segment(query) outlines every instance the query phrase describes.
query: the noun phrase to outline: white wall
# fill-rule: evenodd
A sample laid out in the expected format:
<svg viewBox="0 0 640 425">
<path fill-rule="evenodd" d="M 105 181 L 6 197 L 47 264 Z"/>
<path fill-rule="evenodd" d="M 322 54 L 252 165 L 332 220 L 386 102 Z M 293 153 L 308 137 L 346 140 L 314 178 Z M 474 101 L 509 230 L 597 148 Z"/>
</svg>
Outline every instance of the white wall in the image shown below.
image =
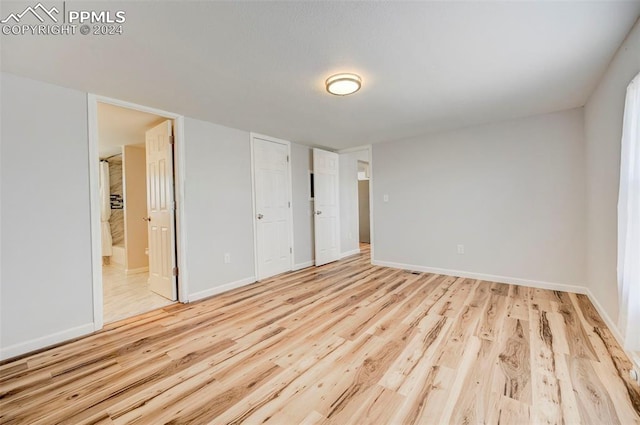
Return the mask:
<svg viewBox="0 0 640 425">
<path fill-rule="evenodd" d="M 15 355 L 89 332 L 93 330 L 89 180 L 87 129 L 87 97 L 85 93 L 2 73 L 1 77 L 1 206 L 0 343 L 2 357 Z"/>
<path fill-rule="evenodd" d="M 627 85 L 640 70 L 640 22 L 637 22 L 625 41 L 617 52 L 600 82 L 590 97 L 585 107 L 585 122 L 587 185 L 587 216 L 588 248 L 587 255 L 588 285 L 593 295 L 612 320 L 617 321 L 618 313 L 617 268 L 617 208 L 620 160 L 620 150 L 624 105 Z"/>
<path fill-rule="evenodd" d="M 189 301 L 199 299 L 255 280 L 251 175 L 250 133 L 185 117 L 185 168 L 184 211 L 186 223 L 186 250 L 185 254 L 189 285 Z M 232 263 L 224 264 L 224 253 L 230 253 Z"/>
<path fill-rule="evenodd" d="M 586 201 L 584 175 L 583 112 L 581 108 L 568 111 L 464 129 L 400 142 L 373 145 L 373 157 L 375 185 L 373 194 L 375 261 L 394 264 L 409 268 L 433 268 L 503 277 L 515 282 L 525 280 L 570 285 L 585 285 L 586 255 Z M 457 254 L 457 244 L 465 244 L 465 255 Z M 383 202 L 384 194 L 389 195 L 389 202 Z"/>
<path fill-rule="evenodd" d="M 85 334 L 93 332 L 93 310 L 91 254 L 89 167 L 87 115 L 87 94 L 3 73 L 1 75 L 1 167 L 0 338 L 1 358 L 10 357 Z M 252 216 L 250 133 L 188 118 L 184 118 L 185 158 L 184 204 L 179 206 L 185 218 L 186 246 L 184 251 L 189 287 L 189 300 L 195 300 L 255 281 Z M 296 261 L 301 262 L 312 261 L 312 231 L 308 188 L 309 148 L 292 144 L 292 164 L 295 176 L 305 176 L 294 184 L 293 204 L 296 215 Z M 224 253 L 231 253 L 231 264 L 224 264 Z"/>
<path fill-rule="evenodd" d="M 310 201 L 310 180 L 309 171 L 313 168 L 312 161 L 312 150 L 310 147 L 291 143 L 292 192 L 292 199 L 294 235 L 294 268 L 302 268 L 312 265 L 315 257 L 314 252 L 313 201 Z"/>
</svg>

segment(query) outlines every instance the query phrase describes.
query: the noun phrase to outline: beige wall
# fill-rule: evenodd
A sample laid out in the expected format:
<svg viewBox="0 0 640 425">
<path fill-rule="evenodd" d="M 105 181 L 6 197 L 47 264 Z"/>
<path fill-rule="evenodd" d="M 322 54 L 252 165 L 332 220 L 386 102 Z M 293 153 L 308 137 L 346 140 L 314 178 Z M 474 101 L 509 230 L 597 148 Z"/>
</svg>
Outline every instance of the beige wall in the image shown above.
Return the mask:
<svg viewBox="0 0 640 425">
<path fill-rule="evenodd" d="M 148 243 L 147 222 L 142 220 L 147 214 L 146 169 L 146 155 L 144 147 L 123 146 L 123 179 L 125 214 L 125 230 L 126 262 L 125 266 L 127 270 L 134 270 L 148 267 L 148 257 L 145 253 Z"/>
</svg>

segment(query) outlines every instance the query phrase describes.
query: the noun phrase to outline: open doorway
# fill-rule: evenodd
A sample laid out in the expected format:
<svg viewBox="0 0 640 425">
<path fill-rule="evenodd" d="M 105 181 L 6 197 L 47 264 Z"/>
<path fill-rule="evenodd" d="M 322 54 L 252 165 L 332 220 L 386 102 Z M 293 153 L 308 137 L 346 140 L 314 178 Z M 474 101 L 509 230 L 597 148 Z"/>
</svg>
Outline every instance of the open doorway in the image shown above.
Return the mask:
<svg viewBox="0 0 640 425">
<path fill-rule="evenodd" d="M 370 181 L 372 172 L 371 161 L 371 148 L 367 146 L 341 151 L 339 155 L 340 167 L 340 211 L 341 257 L 363 253 L 367 255 L 372 254 L 373 230 L 371 223 L 370 195 L 371 189 Z"/>
<path fill-rule="evenodd" d="M 358 213 L 359 235 L 359 243 L 361 249 L 366 248 L 368 249 L 371 241 L 370 228 L 370 172 L 369 161 L 362 160 L 358 160 Z"/>
<path fill-rule="evenodd" d="M 97 101 L 97 129 L 99 165 L 101 279 L 102 283 L 102 313 L 103 324 L 113 322 L 172 304 L 177 299 L 173 265 L 162 264 L 160 268 L 155 259 L 169 255 L 175 258 L 176 247 L 174 238 L 163 247 L 158 234 L 172 226 L 174 229 L 165 234 L 175 233 L 175 222 L 170 216 L 163 226 L 156 224 L 163 219 L 157 200 L 164 200 L 164 209 L 173 215 L 173 167 L 173 158 L 171 145 L 173 120 L 157 115 Z M 169 280 L 168 285 L 174 285 L 173 290 L 164 288 L 162 279 Z M 160 151 L 161 158 L 155 158 Z"/>
</svg>

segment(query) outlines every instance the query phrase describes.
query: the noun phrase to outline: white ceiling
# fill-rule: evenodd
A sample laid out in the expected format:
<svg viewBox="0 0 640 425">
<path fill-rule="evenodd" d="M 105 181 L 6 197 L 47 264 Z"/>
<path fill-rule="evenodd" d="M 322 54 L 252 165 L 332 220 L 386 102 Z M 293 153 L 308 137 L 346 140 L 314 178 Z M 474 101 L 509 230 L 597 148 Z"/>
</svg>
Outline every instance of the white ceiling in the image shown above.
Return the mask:
<svg viewBox="0 0 640 425">
<path fill-rule="evenodd" d="M 104 158 L 121 153 L 121 146 L 128 145 L 134 145 L 145 146 L 145 131 L 167 119 L 152 114 L 124 108 L 108 104 L 98 103 L 98 126 L 99 154 L 100 158 Z"/>
<path fill-rule="evenodd" d="M 405 138 L 430 132 L 583 106 L 612 57 L 640 14 L 640 1 L 434 2 L 125 2 L 108 1 L 92 8 L 127 11 L 123 36 L 2 36 L 1 70 L 89 92 L 125 100 L 245 130 L 254 131 L 297 142 L 337 149 Z M 363 77 L 363 89 L 351 97 L 337 97 L 326 94 L 323 83 L 327 76 L 340 71 L 356 72 Z M 82 2 L 83 9 L 92 9 L 91 3 Z M 5 3 L 1 15 L 9 11 Z"/>
</svg>

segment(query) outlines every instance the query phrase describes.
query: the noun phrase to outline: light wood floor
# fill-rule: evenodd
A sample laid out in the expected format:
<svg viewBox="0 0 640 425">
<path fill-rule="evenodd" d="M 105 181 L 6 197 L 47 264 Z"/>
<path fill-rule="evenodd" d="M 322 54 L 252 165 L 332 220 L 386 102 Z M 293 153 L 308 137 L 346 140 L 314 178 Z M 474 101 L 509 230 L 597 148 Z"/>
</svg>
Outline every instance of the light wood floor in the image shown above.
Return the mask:
<svg viewBox="0 0 640 425">
<path fill-rule="evenodd" d="M 127 275 L 123 269 L 114 265 L 103 265 L 103 317 L 104 323 L 109 323 L 170 305 L 173 302 L 151 291 L 148 285 L 148 279 L 149 275 L 147 272 L 137 273 Z"/>
<path fill-rule="evenodd" d="M 101 332 L 69 344 L 0 365 L 0 422 L 15 424 L 204 424 L 270 423 L 275 424 L 446 424 L 450 423 L 535 424 L 639 424 L 640 394 L 627 378 L 628 360 L 586 297 L 566 293 L 371 266 L 366 253 L 330 265 L 290 273 L 194 304 L 170 306 L 130 320 L 114 323 Z"/>
</svg>

